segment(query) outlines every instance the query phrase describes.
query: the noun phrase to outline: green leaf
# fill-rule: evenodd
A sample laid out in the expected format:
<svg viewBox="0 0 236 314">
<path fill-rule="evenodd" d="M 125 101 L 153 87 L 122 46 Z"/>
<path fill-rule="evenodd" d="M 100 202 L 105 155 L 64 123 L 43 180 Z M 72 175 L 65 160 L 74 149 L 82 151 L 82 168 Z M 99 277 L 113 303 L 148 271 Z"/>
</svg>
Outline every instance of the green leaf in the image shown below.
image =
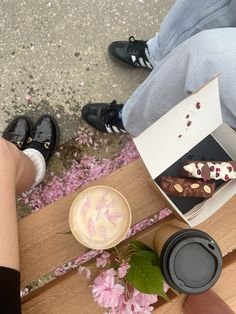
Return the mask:
<svg viewBox="0 0 236 314">
<path fill-rule="evenodd" d="M 137 240 L 134 240 L 130 242 L 130 244 L 135 251 L 140 251 L 144 250 L 148 251 L 152 251 L 152 249 L 150 247 L 143 243 Z"/>
<path fill-rule="evenodd" d="M 159 266 L 153 265 L 153 259 L 155 255 L 154 252 L 148 251 L 142 251 L 137 255 L 133 255 L 130 262 L 130 268 L 127 273 L 126 277 L 129 283 L 133 286 L 138 290 L 144 293 L 151 294 L 156 294 L 164 298 L 164 299 L 168 299 L 167 295 L 165 294 L 163 284 L 164 286 L 164 279 Z"/>
<path fill-rule="evenodd" d="M 146 254 L 141 252 L 151 252 L 152 254 L 152 264 L 160 266 L 160 261 L 159 257 L 156 253 L 155 251 L 154 251 L 149 247 L 143 243 L 139 241 L 135 240 L 131 242 L 130 241 L 132 249 L 132 253 L 139 255 Z"/>
<path fill-rule="evenodd" d="M 143 258 L 143 263 L 147 264 L 146 263 L 150 264 L 154 266 L 159 266 L 159 258 L 155 252 L 153 251 L 144 251 L 146 250 L 138 252 L 133 256 L 137 256 Z M 131 259 L 132 261 L 132 258 Z"/>
</svg>

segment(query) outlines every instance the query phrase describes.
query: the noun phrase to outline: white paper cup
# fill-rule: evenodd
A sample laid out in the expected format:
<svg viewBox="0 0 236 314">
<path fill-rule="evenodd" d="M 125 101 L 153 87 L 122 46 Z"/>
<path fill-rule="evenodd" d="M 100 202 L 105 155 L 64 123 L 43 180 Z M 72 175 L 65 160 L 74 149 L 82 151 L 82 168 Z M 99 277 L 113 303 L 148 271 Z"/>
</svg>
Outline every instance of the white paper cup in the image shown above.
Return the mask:
<svg viewBox="0 0 236 314">
<path fill-rule="evenodd" d="M 103 250 L 114 247 L 124 239 L 131 225 L 131 209 L 125 197 L 119 192 L 112 187 L 104 186 L 95 186 L 84 190 L 76 197 L 70 209 L 69 218 L 69 223 L 71 231 L 74 236 L 80 243 L 89 248 Z"/>
</svg>

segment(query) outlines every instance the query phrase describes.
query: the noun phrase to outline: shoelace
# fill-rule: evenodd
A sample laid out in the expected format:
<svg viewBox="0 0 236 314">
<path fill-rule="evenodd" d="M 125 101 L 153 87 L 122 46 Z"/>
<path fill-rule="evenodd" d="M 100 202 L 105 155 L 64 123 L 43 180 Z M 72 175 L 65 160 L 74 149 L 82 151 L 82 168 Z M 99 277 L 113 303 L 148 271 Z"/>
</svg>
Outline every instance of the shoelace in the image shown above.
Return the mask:
<svg viewBox="0 0 236 314">
<path fill-rule="evenodd" d="M 148 49 L 147 42 L 142 40 L 136 40 L 134 36 L 130 36 L 129 39 L 129 43 L 130 43 L 127 49 L 131 53 L 138 54 L 143 57 L 146 57 L 145 49 Z"/>
<path fill-rule="evenodd" d="M 147 60 L 147 58 L 145 50 L 146 49 L 148 50 L 147 42 L 143 40 L 137 40 L 133 37 L 135 36 L 130 36 L 129 41 L 130 44 L 129 45 L 127 49 L 129 53 L 133 54 Z"/>
<path fill-rule="evenodd" d="M 109 105 L 109 107 L 105 109 L 106 108 L 102 109 L 101 115 L 102 113 L 102 120 L 107 124 L 112 124 L 112 122 L 115 122 L 119 115 L 119 108 L 116 102 L 116 100 L 113 100 Z"/>
<path fill-rule="evenodd" d="M 139 61 L 139 57 L 140 58 L 149 63 L 149 65 L 145 64 L 143 65 L 142 63 L 142 66 L 145 66 L 149 68 L 152 68 L 152 66 L 146 55 L 146 51 L 145 50 L 149 51 L 148 49 L 147 42 L 142 40 L 136 40 L 134 36 L 130 36 L 129 39 L 129 44 L 127 48 L 127 51 L 132 55 L 136 56 L 136 60 L 134 62 L 135 65 L 141 65 Z M 149 66 L 150 64 L 151 66 L 151 67 Z"/>
</svg>

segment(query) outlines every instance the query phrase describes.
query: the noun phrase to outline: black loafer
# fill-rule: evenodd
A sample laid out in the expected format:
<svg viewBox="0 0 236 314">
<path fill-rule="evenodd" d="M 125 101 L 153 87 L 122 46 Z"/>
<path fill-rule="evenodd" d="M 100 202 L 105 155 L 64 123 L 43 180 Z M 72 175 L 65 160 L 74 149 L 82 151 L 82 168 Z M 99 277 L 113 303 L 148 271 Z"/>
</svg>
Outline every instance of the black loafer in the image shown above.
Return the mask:
<svg viewBox="0 0 236 314">
<path fill-rule="evenodd" d="M 45 158 L 46 164 L 48 163 L 53 153 L 54 153 L 59 142 L 59 127 L 57 122 L 55 118 L 49 114 L 45 114 L 40 117 L 39 118 L 36 122 L 34 127 L 33 132 L 32 138 L 30 138 L 26 146 L 27 150 L 28 148 L 32 148 L 38 150 L 43 156 Z"/>
<path fill-rule="evenodd" d="M 24 150 L 26 146 L 28 139 L 32 134 L 33 124 L 30 118 L 26 116 L 19 116 L 15 118 L 14 118 L 12 122 L 7 126 L 3 133 L 2 137 L 8 141 L 9 141 L 16 145 L 20 150 Z"/>
</svg>

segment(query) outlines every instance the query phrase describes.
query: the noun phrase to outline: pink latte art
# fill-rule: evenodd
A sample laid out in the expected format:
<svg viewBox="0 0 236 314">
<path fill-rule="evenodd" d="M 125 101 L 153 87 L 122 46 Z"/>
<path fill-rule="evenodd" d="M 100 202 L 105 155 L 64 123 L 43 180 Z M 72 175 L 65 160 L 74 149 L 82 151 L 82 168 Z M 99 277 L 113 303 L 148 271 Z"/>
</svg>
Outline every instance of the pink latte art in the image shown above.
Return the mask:
<svg viewBox="0 0 236 314">
<path fill-rule="evenodd" d="M 71 231 L 77 240 L 87 247 L 94 249 L 105 249 L 113 247 L 123 240 L 131 224 L 131 214 L 129 205 L 126 199 L 117 191 L 111 187 L 103 186 L 95 186 L 85 190 L 78 195 L 71 206 L 69 219 Z"/>
</svg>

